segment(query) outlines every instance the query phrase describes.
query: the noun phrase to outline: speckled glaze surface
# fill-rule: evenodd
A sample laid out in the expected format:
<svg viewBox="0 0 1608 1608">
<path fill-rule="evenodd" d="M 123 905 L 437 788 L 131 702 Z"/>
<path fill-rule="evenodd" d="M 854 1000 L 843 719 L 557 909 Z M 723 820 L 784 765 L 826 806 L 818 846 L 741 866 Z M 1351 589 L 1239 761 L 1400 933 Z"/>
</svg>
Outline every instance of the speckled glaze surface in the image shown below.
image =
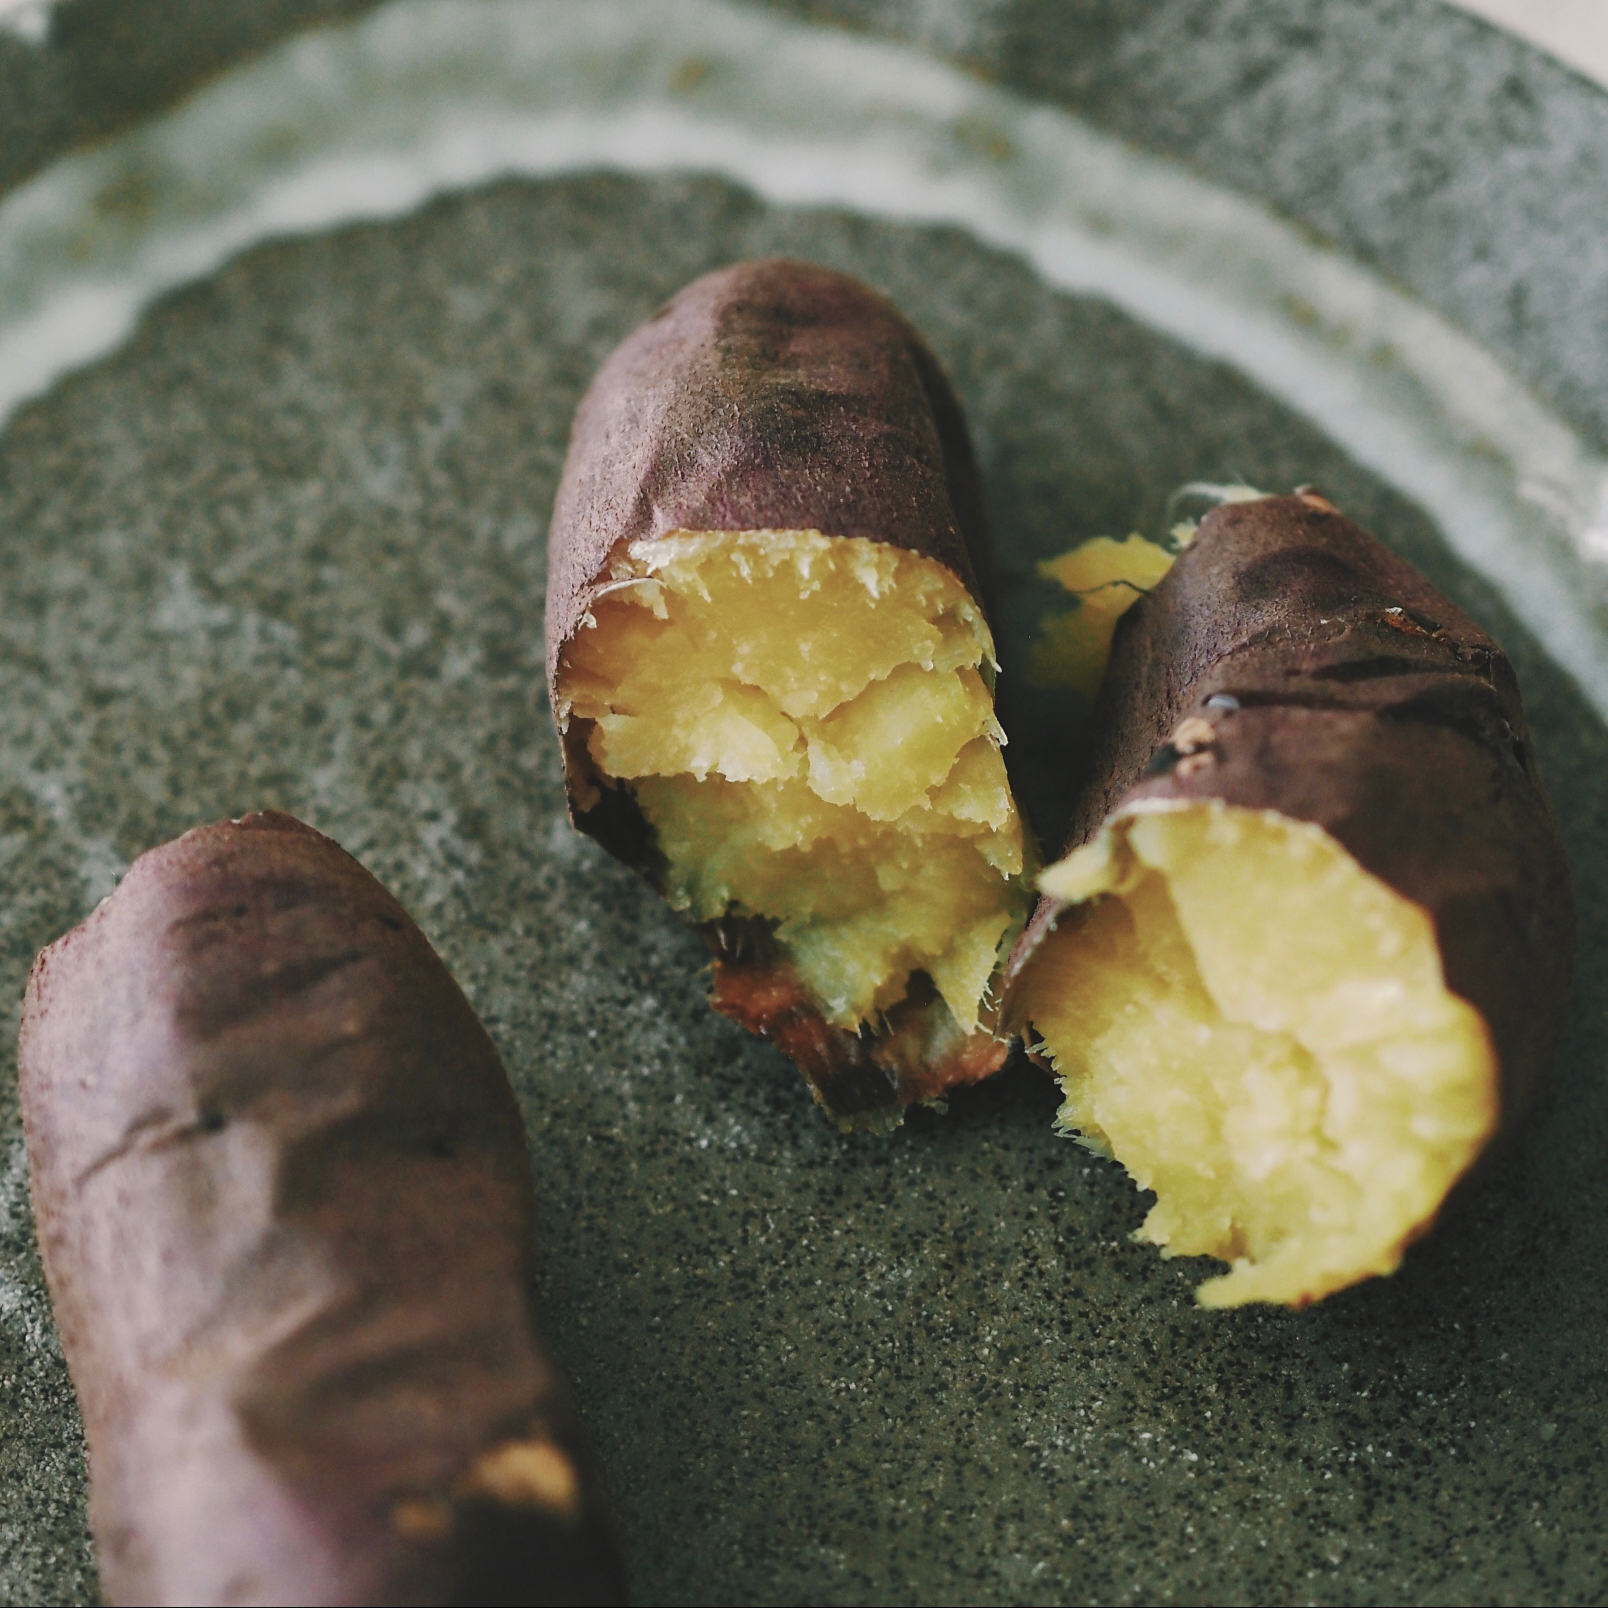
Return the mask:
<svg viewBox="0 0 1608 1608">
<path fill-rule="evenodd" d="M 130 345 L 20 411 L 0 439 L 0 989 L 15 1012 L 33 953 L 79 920 L 134 855 L 202 820 L 284 807 L 340 840 L 403 901 L 463 985 L 514 1078 L 541 1183 L 541 1306 L 598 1448 L 640 1602 L 1592 1601 L 1608 1587 L 1608 1304 L 1605 842 L 1608 731 L 1492 590 L 1455 562 L 1427 518 L 1249 383 L 955 231 L 767 205 L 716 179 L 596 174 L 480 187 L 402 220 L 259 247 L 148 313 Z M 573 407 L 608 350 L 679 285 L 733 257 L 800 254 L 859 275 L 897 301 L 948 367 L 972 421 L 999 551 L 1009 682 L 1033 624 L 1011 581 L 1083 535 L 1161 528 L 1173 486 L 1230 474 L 1276 490 L 1310 481 L 1411 560 L 1509 650 L 1577 880 L 1581 971 L 1554 1098 L 1496 1175 L 1396 1275 L 1305 1311 L 1198 1312 L 1188 1293 L 1207 1270 L 1127 1243 L 1146 1206 L 1120 1172 L 1053 1136 L 1054 1085 L 1025 1064 L 882 1137 L 837 1135 L 788 1065 L 704 1004 L 704 949 L 644 885 L 569 827 L 542 682 L 544 537 Z M 1596 437 L 1608 349 L 1581 307 L 1608 272 L 1608 101 L 1547 62 L 1424 0 L 1322 8 L 1312 0 L 1152 0 L 1122 8 L 1044 4 L 857 7 L 861 26 L 897 26 L 1276 201 L 1452 312 Z M 9 1602 L 93 1600 L 80 1429 L 39 1274 L 11 1075 L 0 1081 L 0 1592 Z M 1046 836 L 1056 837 L 1054 766 L 1025 729 L 1017 750 Z"/>
</svg>

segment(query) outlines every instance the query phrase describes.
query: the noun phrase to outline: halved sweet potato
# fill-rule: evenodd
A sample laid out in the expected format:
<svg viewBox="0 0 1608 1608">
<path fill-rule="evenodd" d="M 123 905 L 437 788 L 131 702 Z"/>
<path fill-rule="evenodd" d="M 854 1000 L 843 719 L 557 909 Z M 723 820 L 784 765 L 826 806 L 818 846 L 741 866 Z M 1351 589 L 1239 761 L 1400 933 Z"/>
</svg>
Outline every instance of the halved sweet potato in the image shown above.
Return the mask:
<svg viewBox="0 0 1608 1608">
<path fill-rule="evenodd" d="M 1124 1164 L 1158 1198 L 1140 1233 L 1172 1254 L 1212 1254 L 1233 1266 L 1198 1292 L 1209 1306 L 1263 1300 L 1299 1305 L 1394 1266 L 1501 1127 L 1525 1111 L 1552 1057 L 1568 992 L 1575 930 L 1567 867 L 1533 760 L 1512 668 L 1496 644 L 1404 562 L 1310 494 L 1229 504 L 1210 514 L 1165 577 L 1120 620 L 1094 723 L 1100 739 L 1066 856 L 1042 876 L 1043 899 L 1012 960 L 1007 1014 L 1058 1072 L 1067 1095 L 1061 1125 Z"/>
<path fill-rule="evenodd" d="M 931 353 L 889 303 L 846 276 L 794 261 L 744 263 L 697 281 L 627 340 L 600 372 L 580 407 L 552 525 L 547 620 L 549 680 L 573 822 L 639 871 L 704 933 L 716 956 L 713 1004 L 778 1045 L 800 1066 L 821 1103 L 842 1123 L 886 1123 L 908 1103 L 997 1070 L 1006 1051 L 993 1032 L 995 976 L 1026 911 L 1024 833 L 1006 778 L 993 706 L 994 649 L 978 575 L 986 556 L 974 465 L 958 407 Z"/>
</svg>

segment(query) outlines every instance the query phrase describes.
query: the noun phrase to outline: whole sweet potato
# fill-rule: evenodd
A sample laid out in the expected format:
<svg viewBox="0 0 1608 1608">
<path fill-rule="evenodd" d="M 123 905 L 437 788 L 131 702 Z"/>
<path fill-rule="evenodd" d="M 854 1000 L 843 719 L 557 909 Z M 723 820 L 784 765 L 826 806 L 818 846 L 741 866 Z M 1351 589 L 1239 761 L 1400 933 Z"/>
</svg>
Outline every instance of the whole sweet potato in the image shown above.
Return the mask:
<svg viewBox="0 0 1608 1608">
<path fill-rule="evenodd" d="M 51 1297 L 88 1437 L 92 1520 L 106 1597 L 116 1603 L 621 1602 L 624 1580 L 586 1468 L 576 1415 L 538 1337 L 532 1305 L 533 1195 L 522 1122 L 497 1053 L 452 978 L 402 908 L 339 846 L 284 814 L 261 814 L 200 829 L 143 856 L 91 918 L 39 955 L 29 982 L 21 1032 L 20 1083 L 36 1217 Z"/>
</svg>

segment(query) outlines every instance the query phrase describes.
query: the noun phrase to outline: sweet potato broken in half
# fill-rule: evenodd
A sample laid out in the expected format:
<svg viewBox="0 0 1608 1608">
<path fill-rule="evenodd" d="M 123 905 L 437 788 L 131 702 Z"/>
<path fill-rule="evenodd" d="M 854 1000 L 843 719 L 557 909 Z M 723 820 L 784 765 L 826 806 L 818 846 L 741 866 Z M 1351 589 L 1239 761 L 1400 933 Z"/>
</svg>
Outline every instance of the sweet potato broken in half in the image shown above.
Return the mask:
<svg viewBox="0 0 1608 1608">
<path fill-rule="evenodd" d="M 1023 829 L 1007 785 L 993 709 L 994 645 L 985 609 L 988 547 L 977 469 L 957 399 L 922 338 L 884 297 L 845 275 L 808 263 L 770 258 L 727 267 L 692 283 L 630 335 L 605 363 L 579 406 L 550 531 L 546 613 L 549 684 L 573 823 L 640 872 L 701 930 L 716 955 L 711 1003 L 793 1059 L 826 1110 L 843 1125 L 887 1127 L 907 1105 L 998 1070 L 1007 1048 L 993 1033 L 991 981 L 1026 912 Z"/>
<path fill-rule="evenodd" d="M 1429 916 L 1364 869 L 1321 828 L 1270 811 L 1235 808 L 1210 800 L 1134 810 L 1044 875 L 1043 890 L 1068 903 L 1024 980 L 1022 1000 L 1067 1095 L 1058 1125 L 1097 1153 L 1119 1156 L 1138 1186 L 1158 1196 L 1137 1236 L 1171 1255 L 1209 1255 L 1234 1265 L 1197 1292 L 1208 1307 L 1259 1301 L 1301 1304 L 1398 1265 L 1406 1245 L 1481 1149 L 1497 1118 L 1494 1054 L 1480 1013 L 1447 989 Z"/>
<path fill-rule="evenodd" d="M 797 1032 L 831 1056 L 822 1027 L 865 1038 L 869 1056 L 900 1079 L 905 1100 L 998 1068 L 1004 1051 L 988 1031 L 990 981 L 1023 916 L 1023 831 L 1007 783 L 992 704 L 993 642 L 980 608 L 952 572 L 931 559 L 885 543 L 805 531 L 679 531 L 619 552 L 591 608 L 591 622 L 572 638 L 554 686 L 557 717 L 584 746 L 598 788 L 626 788 L 654 834 L 663 894 L 737 960 L 739 949 L 764 946 L 770 968 L 727 968 L 716 984 L 717 1006 L 774 1018 L 777 991 L 797 993 Z M 839 1114 L 853 1116 L 855 1097 L 819 1073 Z M 789 1054 L 810 1046 L 782 1038 Z"/>
<path fill-rule="evenodd" d="M 1117 1160 L 1157 1199 L 1138 1234 L 1171 1255 L 1210 1255 L 1232 1265 L 1197 1291 L 1202 1304 L 1306 1303 L 1396 1266 L 1489 1147 L 1530 1108 L 1551 1064 L 1569 992 L 1575 926 L 1567 863 L 1538 776 L 1513 668 L 1497 644 L 1407 564 L 1312 493 L 1239 499 L 1209 513 L 1171 567 L 1119 619 L 1092 726 L 1094 738 L 1064 857 L 1039 879 L 1044 896 L 1009 963 L 1003 1018 L 1062 1079 L 1061 1130 Z"/>
</svg>

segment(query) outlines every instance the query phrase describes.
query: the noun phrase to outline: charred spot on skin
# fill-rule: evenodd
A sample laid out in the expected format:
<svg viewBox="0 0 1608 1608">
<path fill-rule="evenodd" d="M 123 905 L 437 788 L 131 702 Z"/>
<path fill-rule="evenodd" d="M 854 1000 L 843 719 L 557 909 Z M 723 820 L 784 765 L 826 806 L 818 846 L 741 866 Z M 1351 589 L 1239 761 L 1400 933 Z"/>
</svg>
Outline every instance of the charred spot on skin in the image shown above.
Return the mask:
<svg viewBox="0 0 1608 1608">
<path fill-rule="evenodd" d="M 872 1061 L 863 1036 L 834 1028 L 823 1019 L 806 987 L 756 923 L 724 921 L 713 925 L 719 937 L 731 939 L 733 958 L 714 964 L 710 1001 L 714 1009 L 775 1046 L 799 1067 L 817 1102 L 842 1125 L 876 1113 L 897 1111 L 897 1099 L 891 1077 Z"/>
<path fill-rule="evenodd" d="M 1375 622 L 1407 635 L 1442 641 L 1447 640 L 1440 623 L 1406 608 L 1398 606 L 1385 608 L 1372 616 Z"/>
<path fill-rule="evenodd" d="M 1372 613 L 1367 617 L 1370 622 L 1410 638 L 1432 642 L 1447 650 L 1459 664 L 1468 666 L 1472 673 L 1487 681 L 1492 681 L 1497 655 L 1491 646 L 1478 643 L 1467 645 L 1460 643 L 1436 620 L 1420 612 L 1400 606 L 1392 606 Z"/>
<path fill-rule="evenodd" d="M 1295 495 L 1309 508 L 1319 513 L 1340 515 L 1340 510 L 1312 485 L 1304 485 L 1296 488 Z"/>
<path fill-rule="evenodd" d="M 438 1498 L 426 1497 L 410 1497 L 399 1500 L 392 1506 L 390 1520 L 393 1531 L 403 1540 L 428 1544 L 442 1541 L 450 1536 L 455 1526 L 455 1515 L 451 1504 Z"/>
<path fill-rule="evenodd" d="M 1186 778 L 1211 764 L 1214 757 L 1211 751 L 1217 740 L 1216 731 L 1211 722 L 1198 715 L 1184 720 L 1152 758 L 1143 773 L 1147 777 L 1171 774 Z"/>
<path fill-rule="evenodd" d="M 825 1020 L 808 989 L 759 922 L 730 918 L 714 925 L 720 938 L 704 933 L 712 948 L 721 938 L 732 943 L 733 958 L 715 961 L 710 1001 L 714 1009 L 775 1046 L 801 1069 L 814 1098 L 843 1131 L 887 1132 L 899 1126 L 906 1103 L 935 1101 L 948 1088 L 989 1078 L 1003 1066 L 1009 1045 L 985 1033 L 967 1033 L 954 1021 L 927 972 L 913 971 L 905 998 L 885 1012 L 876 1028 L 864 1023 L 853 1032 Z"/>
<path fill-rule="evenodd" d="M 503 1443 L 480 1455 L 460 1482 L 460 1496 L 490 1500 L 504 1507 L 523 1508 L 546 1514 L 567 1523 L 574 1523 L 581 1514 L 581 1492 L 579 1475 L 569 1455 L 545 1435 Z"/>
</svg>

